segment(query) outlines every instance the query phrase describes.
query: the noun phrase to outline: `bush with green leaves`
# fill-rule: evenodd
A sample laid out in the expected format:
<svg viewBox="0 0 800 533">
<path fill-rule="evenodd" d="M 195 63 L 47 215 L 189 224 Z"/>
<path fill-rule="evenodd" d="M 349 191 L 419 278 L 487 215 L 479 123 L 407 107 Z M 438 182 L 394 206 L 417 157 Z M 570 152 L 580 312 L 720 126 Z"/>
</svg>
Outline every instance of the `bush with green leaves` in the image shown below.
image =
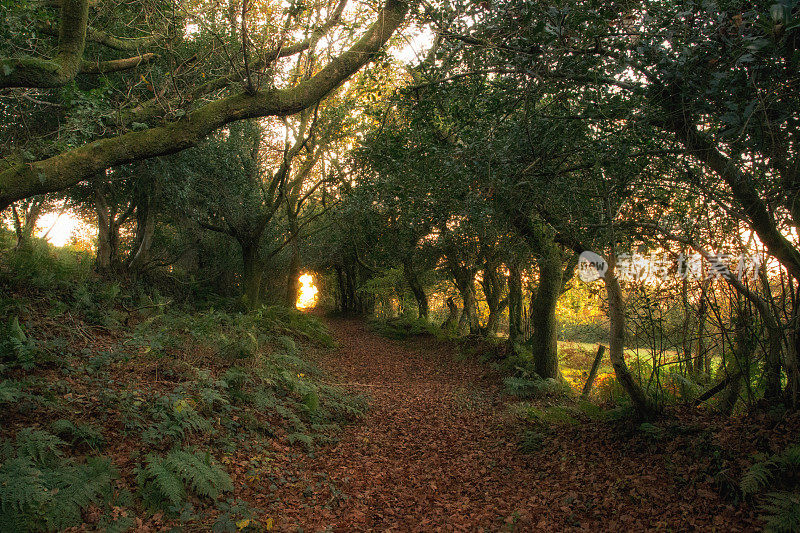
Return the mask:
<svg viewBox="0 0 800 533">
<path fill-rule="evenodd" d="M 61 449 L 65 442 L 52 434 L 39 430 L 26 428 L 18 432 L 15 444 L 7 441 L 2 444 L 2 463 L 0 467 L 0 531 L 52 531 L 65 529 L 83 523 L 82 511 L 94 503 L 108 502 L 112 492 L 112 482 L 118 475 L 109 459 L 92 457 L 81 463 L 65 457 Z"/>
<path fill-rule="evenodd" d="M 193 451 L 186 449 L 174 449 L 164 455 L 147 454 L 145 464 L 137 469 L 136 476 L 140 494 L 145 504 L 152 508 L 162 509 L 167 511 L 180 509 L 190 493 L 202 498 L 216 499 L 222 494 L 234 490 L 231 479 L 222 467 L 218 465 L 208 452 Z"/>
<path fill-rule="evenodd" d="M 531 430 L 526 430 L 522 435 L 519 442 L 519 447 L 521 452 L 527 454 L 531 454 L 539 451 L 543 448 L 544 444 L 545 435 L 539 431 Z"/>
<path fill-rule="evenodd" d="M 744 475 L 741 481 L 740 486 L 743 496 L 756 498 L 759 502 L 766 531 L 785 533 L 800 531 L 800 443 L 787 447 L 782 453 L 769 456 L 761 455 L 758 461 L 753 464 Z"/>
</svg>

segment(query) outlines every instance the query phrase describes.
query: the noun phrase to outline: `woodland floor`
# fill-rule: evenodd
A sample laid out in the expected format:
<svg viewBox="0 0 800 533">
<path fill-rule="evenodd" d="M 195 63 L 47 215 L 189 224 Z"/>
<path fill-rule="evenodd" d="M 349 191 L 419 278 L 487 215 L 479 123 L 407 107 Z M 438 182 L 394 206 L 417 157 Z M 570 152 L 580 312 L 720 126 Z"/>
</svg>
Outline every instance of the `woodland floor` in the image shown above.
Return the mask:
<svg viewBox="0 0 800 533">
<path fill-rule="evenodd" d="M 249 493 L 245 496 L 275 519 L 275 530 L 296 531 L 299 525 L 306 531 L 450 531 L 675 530 L 734 531 L 759 529 L 752 507 L 723 500 L 716 488 L 709 450 L 697 446 L 718 446 L 695 436 L 654 443 L 605 422 L 591 422 L 551 430 L 542 450 L 528 455 L 518 451 L 519 427 L 510 417 L 497 377 L 484 366 L 459 359 L 452 346 L 428 336 L 399 341 L 382 338 L 357 319 L 325 319 L 340 346 L 337 350 L 319 354 L 318 363 L 348 389 L 369 395 L 372 407 L 366 418 L 345 428 L 338 442 L 317 449 L 315 454 L 286 455 L 286 464 L 279 465 L 294 482 L 271 488 L 268 494 Z M 729 447 L 736 448 L 738 437 L 731 434 Z"/>
</svg>

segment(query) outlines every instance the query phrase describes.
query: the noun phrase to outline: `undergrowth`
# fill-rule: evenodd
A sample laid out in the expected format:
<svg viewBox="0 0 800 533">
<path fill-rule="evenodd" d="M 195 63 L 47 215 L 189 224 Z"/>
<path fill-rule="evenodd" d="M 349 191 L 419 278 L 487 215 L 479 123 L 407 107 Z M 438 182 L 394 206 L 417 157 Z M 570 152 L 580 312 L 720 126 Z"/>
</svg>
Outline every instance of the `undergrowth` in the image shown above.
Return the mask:
<svg viewBox="0 0 800 533">
<path fill-rule="evenodd" d="M 35 240 L 32 246 L 0 254 L 0 375 L 0 407 L 4 410 L 0 436 L 0 531 L 54 531 L 76 526 L 107 531 L 125 531 L 133 525 L 133 518 L 163 513 L 164 519 L 179 527 L 214 524 L 214 531 L 239 531 L 264 526 L 245 500 L 230 498 L 235 486 L 226 464 L 245 447 L 252 456 L 267 455 L 273 441 L 283 441 L 301 453 L 311 452 L 320 444 L 335 440 L 341 425 L 365 413 L 367 401 L 325 383 L 326 377 L 305 355 L 308 349 L 328 349 L 336 345 L 325 326 L 316 318 L 293 309 L 269 305 L 249 314 L 236 311 L 234 307 L 179 307 L 157 291 L 108 283 L 92 274 L 89 254 L 67 248 L 57 250 Z"/>
</svg>

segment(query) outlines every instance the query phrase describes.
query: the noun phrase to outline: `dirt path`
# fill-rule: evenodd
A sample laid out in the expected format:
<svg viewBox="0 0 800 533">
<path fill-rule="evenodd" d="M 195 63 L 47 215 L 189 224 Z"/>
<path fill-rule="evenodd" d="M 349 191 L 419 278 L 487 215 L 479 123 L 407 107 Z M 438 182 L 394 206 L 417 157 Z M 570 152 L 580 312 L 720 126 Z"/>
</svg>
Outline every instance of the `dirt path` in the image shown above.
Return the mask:
<svg viewBox="0 0 800 533">
<path fill-rule="evenodd" d="M 317 473 L 317 483 L 300 498 L 283 500 L 279 524 L 288 531 L 301 524 L 304 531 L 528 531 L 577 529 L 614 531 L 652 529 L 722 531 L 748 529 L 749 519 L 719 499 L 707 479 L 695 479 L 669 464 L 667 453 L 689 453 L 678 450 L 638 450 L 617 441 L 617 435 L 599 423 L 567 428 L 547 440 L 542 451 L 526 456 L 518 451 L 516 429 L 509 423 L 495 379 L 479 365 L 456 361 L 449 347 L 430 338 L 396 341 L 380 337 L 355 320 L 335 319 L 328 322 L 341 347 L 319 363 L 351 389 L 370 394 L 373 408 L 362 422 L 346 428 L 339 443 L 322 449 L 312 458 L 300 459 L 299 471 Z"/>
</svg>

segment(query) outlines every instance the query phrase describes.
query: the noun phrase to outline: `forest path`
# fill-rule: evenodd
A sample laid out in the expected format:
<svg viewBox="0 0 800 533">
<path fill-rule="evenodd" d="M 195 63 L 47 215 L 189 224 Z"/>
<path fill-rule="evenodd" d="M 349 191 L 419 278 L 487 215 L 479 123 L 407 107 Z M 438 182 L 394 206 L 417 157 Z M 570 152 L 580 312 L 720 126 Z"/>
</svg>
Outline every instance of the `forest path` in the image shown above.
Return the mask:
<svg viewBox="0 0 800 533">
<path fill-rule="evenodd" d="M 518 431 L 510 422 L 495 377 L 483 365 L 457 360 L 452 347 L 429 336 L 399 341 L 387 339 L 369 330 L 361 320 L 325 319 L 340 347 L 322 355 L 318 363 L 351 390 L 370 395 L 371 409 L 363 420 L 345 428 L 338 443 L 318 449 L 316 455 L 301 460 L 300 469 L 316 478 L 313 491 L 283 501 L 278 513 L 280 528 L 301 525 L 304 531 L 520 531 L 687 529 L 730 531 L 745 528 L 740 511 L 724 504 L 705 484 L 676 483 L 664 457 L 642 449 L 640 454 L 617 444 L 617 437 L 606 425 L 590 424 L 565 428 L 546 440 L 543 450 L 527 456 L 518 451 Z"/>
</svg>

